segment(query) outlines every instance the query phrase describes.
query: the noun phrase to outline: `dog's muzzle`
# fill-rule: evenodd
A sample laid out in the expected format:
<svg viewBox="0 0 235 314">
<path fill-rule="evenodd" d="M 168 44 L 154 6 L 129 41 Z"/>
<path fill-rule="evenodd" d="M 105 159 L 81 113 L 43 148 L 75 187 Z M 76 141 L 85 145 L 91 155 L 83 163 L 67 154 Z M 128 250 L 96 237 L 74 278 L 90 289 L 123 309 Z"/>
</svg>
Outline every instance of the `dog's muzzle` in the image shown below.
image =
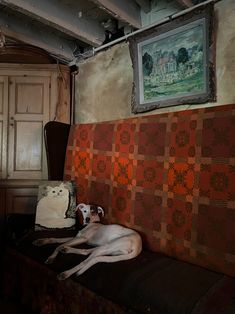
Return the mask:
<svg viewBox="0 0 235 314">
<path fill-rule="evenodd" d="M 90 222 L 90 217 L 86 217 L 85 222 L 88 223 Z"/>
</svg>

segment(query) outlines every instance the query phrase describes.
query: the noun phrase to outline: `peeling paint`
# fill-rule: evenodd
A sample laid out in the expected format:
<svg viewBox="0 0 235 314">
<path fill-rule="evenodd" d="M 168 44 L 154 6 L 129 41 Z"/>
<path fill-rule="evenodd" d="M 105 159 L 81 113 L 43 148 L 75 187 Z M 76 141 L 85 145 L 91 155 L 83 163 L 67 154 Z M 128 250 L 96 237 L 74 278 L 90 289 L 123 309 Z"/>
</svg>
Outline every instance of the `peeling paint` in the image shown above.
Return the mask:
<svg viewBox="0 0 235 314">
<path fill-rule="evenodd" d="M 81 122 L 87 121 L 85 122 L 101 121 L 122 118 L 128 111 L 130 115 L 130 107 L 133 76 L 132 71 L 132 67 L 129 52 L 129 48 L 127 44 L 121 44 L 97 55 L 83 64 L 79 65 L 79 75 L 76 79 L 76 93 L 75 97 L 76 101 L 75 120 Z"/>
</svg>

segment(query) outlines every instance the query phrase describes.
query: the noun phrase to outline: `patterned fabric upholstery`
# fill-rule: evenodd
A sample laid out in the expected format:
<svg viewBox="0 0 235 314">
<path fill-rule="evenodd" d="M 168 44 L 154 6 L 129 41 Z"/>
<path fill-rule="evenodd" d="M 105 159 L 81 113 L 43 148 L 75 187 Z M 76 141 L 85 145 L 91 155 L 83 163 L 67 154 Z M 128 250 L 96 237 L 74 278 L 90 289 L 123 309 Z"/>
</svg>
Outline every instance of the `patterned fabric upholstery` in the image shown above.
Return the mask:
<svg viewBox="0 0 235 314">
<path fill-rule="evenodd" d="M 106 212 L 106 223 L 119 223 L 135 229 L 141 233 L 146 247 L 153 251 L 162 252 L 170 256 L 235 276 L 235 105 L 228 105 L 203 109 L 191 110 L 172 113 L 139 117 L 116 121 L 72 126 L 70 133 L 66 156 L 65 175 L 65 180 L 76 180 L 78 202 L 96 203 L 104 207 Z"/>
</svg>

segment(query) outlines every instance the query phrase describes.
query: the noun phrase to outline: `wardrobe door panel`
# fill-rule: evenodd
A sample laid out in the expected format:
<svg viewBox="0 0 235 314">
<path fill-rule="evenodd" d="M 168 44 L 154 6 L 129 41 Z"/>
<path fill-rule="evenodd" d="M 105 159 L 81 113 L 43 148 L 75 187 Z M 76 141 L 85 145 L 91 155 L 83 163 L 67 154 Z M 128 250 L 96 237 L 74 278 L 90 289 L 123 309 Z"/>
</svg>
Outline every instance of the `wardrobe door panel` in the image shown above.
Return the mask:
<svg viewBox="0 0 235 314">
<path fill-rule="evenodd" d="M 6 210 L 7 214 L 14 213 L 21 213 L 28 214 L 35 213 L 37 204 L 37 199 L 38 189 L 36 188 L 8 188 L 6 191 Z"/>
<path fill-rule="evenodd" d="M 37 122 L 29 121 L 16 121 L 15 124 L 15 171 L 38 171 L 42 172 L 43 168 L 42 161 L 42 125 L 43 125 L 41 121 Z"/>
<path fill-rule="evenodd" d="M 8 177 L 10 179 L 41 179 L 46 178 L 46 171 L 45 150 L 43 140 L 43 127 L 49 119 L 50 99 L 49 93 L 50 89 L 50 79 L 47 77 L 20 77 L 10 77 L 10 96 L 9 101 L 10 105 L 9 120 L 9 154 Z"/>
</svg>

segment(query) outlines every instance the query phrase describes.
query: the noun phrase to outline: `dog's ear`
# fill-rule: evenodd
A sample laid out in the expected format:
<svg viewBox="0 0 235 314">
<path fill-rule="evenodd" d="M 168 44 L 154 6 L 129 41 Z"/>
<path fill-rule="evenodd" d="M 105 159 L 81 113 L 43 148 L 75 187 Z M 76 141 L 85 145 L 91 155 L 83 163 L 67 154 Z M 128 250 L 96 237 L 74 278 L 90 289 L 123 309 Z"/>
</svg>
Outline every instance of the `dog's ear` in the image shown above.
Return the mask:
<svg viewBox="0 0 235 314">
<path fill-rule="evenodd" d="M 76 210 L 80 209 L 79 210 L 85 209 L 83 208 L 87 206 L 87 205 L 83 203 L 81 203 L 77 205 Z"/>
<path fill-rule="evenodd" d="M 102 214 L 103 217 L 104 215 L 104 211 L 102 207 L 98 206 L 98 214 Z"/>
</svg>

